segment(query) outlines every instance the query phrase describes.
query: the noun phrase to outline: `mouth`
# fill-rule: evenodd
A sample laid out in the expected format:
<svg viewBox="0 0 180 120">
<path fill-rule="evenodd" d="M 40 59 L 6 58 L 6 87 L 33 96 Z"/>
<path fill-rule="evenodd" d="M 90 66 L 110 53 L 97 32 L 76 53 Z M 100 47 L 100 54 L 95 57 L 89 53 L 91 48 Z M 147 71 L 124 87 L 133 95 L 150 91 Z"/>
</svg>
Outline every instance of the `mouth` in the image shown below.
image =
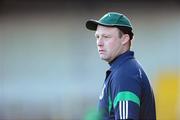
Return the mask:
<svg viewBox="0 0 180 120">
<path fill-rule="evenodd" d="M 102 54 L 106 51 L 103 50 L 99 50 L 99 54 Z"/>
</svg>

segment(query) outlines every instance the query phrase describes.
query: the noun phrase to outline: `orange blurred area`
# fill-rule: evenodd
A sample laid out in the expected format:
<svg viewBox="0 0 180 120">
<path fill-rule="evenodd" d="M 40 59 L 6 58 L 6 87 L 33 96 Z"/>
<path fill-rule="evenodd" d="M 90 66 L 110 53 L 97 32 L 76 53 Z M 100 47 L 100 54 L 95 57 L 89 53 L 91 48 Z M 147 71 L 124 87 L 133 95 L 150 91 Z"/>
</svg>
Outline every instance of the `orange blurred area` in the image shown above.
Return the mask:
<svg viewBox="0 0 180 120">
<path fill-rule="evenodd" d="M 180 119 L 179 109 L 180 111 L 180 105 L 179 107 L 180 101 L 180 88 L 179 90 L 180 84 L 180 73 L 179 75 L 177 71 L 171 71 L 167 70 L 169 71 L 162 71 L 159 73 L 155 82 L 155 96 L 156 100 L 157 114 L 157 120 L 178 120 L 179 117 Z"/>
</svg>

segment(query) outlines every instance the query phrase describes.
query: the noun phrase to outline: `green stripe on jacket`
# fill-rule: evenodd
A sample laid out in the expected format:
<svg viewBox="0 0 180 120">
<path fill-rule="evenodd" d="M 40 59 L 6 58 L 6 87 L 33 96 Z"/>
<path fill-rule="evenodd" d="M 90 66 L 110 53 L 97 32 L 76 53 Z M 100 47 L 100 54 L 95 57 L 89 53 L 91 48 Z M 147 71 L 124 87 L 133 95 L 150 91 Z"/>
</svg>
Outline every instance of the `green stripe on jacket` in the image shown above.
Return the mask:
<svg viewBox="0 0 180 120">
<path fill-rule="evenodd" d="M 131 101 L 135 103 L 139 106 L 140 106 L 140 100 L 138 96 L 132 92 L 128 91 L 122 91 L 124 92 L 119 92 L 115 98 L 113 104 L 114 109 L 117 105 L 119 101 Z"/>
</svg>

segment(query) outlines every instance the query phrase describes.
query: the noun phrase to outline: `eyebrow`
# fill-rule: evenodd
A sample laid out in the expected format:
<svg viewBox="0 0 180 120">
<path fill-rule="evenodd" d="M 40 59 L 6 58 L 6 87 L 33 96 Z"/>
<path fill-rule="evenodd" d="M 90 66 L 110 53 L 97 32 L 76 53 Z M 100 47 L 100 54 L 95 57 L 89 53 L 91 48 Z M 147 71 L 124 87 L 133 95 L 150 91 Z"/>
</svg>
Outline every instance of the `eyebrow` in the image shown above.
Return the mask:
<svg viewBox="0 0 180 120">
<path fill-rule="evenodd" d="M 110 34 L 106 33 L 99 34 L 96 32 L 95 31 L 95 36 L 98 35 L 106 36 L 110 36 Z"/>
<path fill-rule="evenodd" d="M 95 34 L 96 35 L 99 33 L 96 31 Z"/>
</svg>

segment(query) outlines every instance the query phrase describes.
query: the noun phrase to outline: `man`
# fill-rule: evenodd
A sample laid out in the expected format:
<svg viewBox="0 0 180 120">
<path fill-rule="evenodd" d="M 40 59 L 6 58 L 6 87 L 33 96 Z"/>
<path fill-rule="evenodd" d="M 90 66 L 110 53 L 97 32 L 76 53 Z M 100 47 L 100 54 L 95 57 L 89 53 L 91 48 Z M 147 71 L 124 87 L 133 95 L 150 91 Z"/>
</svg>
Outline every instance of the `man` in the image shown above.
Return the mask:
<svg viewBox="0 0 180 120">
<path fill-rule="evenodd" d="M 87 29 L 95 31 L 95 36 L 97 40 L 97 46 L 99 54 L 101 59 L 109 63 L 110 69 L 106 73 L 106 78 L 103 85 L 102 92 L 99 98 L 99 109 L 101 112 L 101 116 L 103 120 L 123 120 L 127 119 L 140 120 L 156 120 L 155 102 L 153 92 L 151 88 L 150 84 L 146 75 L 139 63 L 138 63 L 134 57 L 134 52 L 130 51 L 131 41 L 133 38 L 132 26 L 128 18 L 124 15 L 119 13 L 113 12 L 109 12 L 102 17 L 98 20 L 94 20 L 92 19 L 87 21 L 86 24 Z"/>
</svg>

